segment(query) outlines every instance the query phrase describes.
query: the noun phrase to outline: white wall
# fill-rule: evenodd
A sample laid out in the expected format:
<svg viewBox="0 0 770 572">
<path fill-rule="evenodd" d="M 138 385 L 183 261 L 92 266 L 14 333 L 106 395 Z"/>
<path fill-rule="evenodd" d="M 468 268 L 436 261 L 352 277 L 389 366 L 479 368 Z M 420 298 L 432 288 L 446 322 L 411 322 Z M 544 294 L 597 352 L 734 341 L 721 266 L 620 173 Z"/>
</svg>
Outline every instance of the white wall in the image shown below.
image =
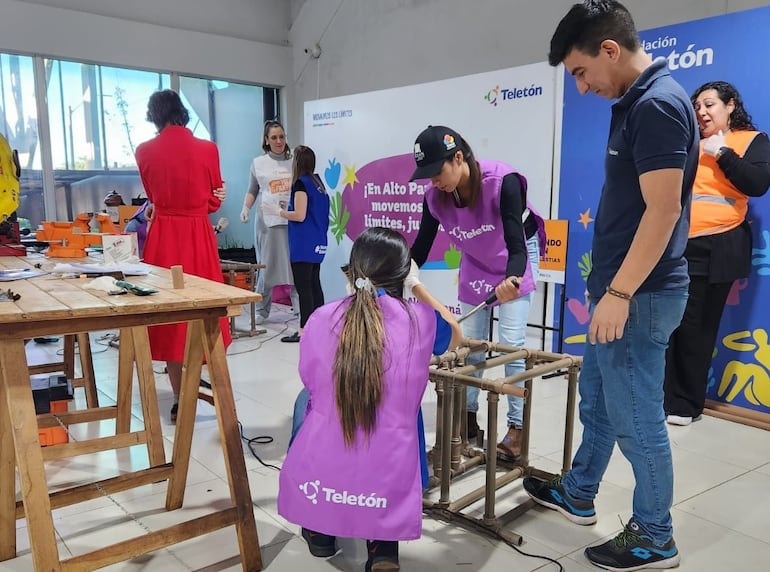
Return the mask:
<svg viewBox="0 0 770 572">
<path fill-rule="evenodd" d="M 292 81 L 287 90 L 293 141 L 301 141 L 302 113 L 304 101 L 408 85 L 510 67 L 546 60 L 552 31 L 575 0 L 304 0 L 292 0 L 292 13 L 296 12 L 289 34 L 293 60 Z M 759 0 L 624 0 L 625 4 L 632 13 L 639 29 L 646 29 L 770 4 Z M 313 60 L 302 51 L 318 40 L 323 50 L 320 60 Z"/>
<path fill-rule="evenodd" d="M 19 52 L 164 71 L 176 71 L 195 76 L 214 77 L 274 86 L 283 86 L 290 82 L 291 51 L 287 46 L 287 30 L 290 19 L 289 4 L 284 0 L 38 0 L 32 1 L 0 0 L 0 51 Z"/>
<path fill-rule="evenodd" d="M 303 103 L 310 100 L 408 85 L 544 61 L 555 25 L 574 0 L 93 0 L 0 0 L 0 51 L 12 51 L 189 74 L 286 87 L 283 100 L 289 114 L 284 114 L 292 142 L 301 142 Z M 641 30 L 770 4 L 768 0 L 625 0 Z M 318 41 L 324 51 L 317 61 L 302 51 Z"/>
</svg>

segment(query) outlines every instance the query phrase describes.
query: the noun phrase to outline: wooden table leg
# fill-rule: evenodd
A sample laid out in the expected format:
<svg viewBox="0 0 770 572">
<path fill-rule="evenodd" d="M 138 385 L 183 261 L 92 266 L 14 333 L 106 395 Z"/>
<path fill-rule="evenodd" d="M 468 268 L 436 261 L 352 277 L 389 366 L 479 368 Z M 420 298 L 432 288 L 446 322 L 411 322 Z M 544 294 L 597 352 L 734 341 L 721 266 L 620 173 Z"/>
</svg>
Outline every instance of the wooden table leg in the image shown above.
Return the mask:
<svg viewBox="0 0 770 572">
<path fill-rule="evenodd" d="M 22 339 L 0 340 L 0 382 L 4 387 L 4 401 L 0 407 L 9 413 L 8 421 L 11 426 L 18 470 L 29 534 L 32 556 L 35 570 L 50 572 L 61 571 L 61 567 L 51 513 L 51 509 L 42 453 L 38 437 L 38 430 L 32 395 L 29 384 L 29 374 L 23 340 Z"/>
<path fill-rule="evenodd" d="M 245 571 L 252 572 L 262 569 L 262 560 L 245 463 L 238 427 L 233 394 L 230 381 L 219 318 L 188 322 L 185 359 L 173 453 L 174 472 L 169 481 L 167 493 L 166 510 L 172 510 L 181 507 L 187 475 L 202 358 L 205 351 L 213 392 L 221 441 L 233 506 L 237 510 L 236 531 L 240 550 L 242 567 Z"/>
<path fill-rule="evenodd" d="M 86 332 L 77 334 L 77 342 L 80 359 L 82 380 L 85 393 L 87 406 L 90 408 L 99 408 L 98 393 L 96 387 L 89 333 Z"/>
<path fill-rule="evenodd" d="M 205 320 L 203 324 L 208 370 L 210 374 L 221 441 L 232 501 L 238 512 L 239 516 L 236 527 L 243 569 L 249 571 L 262 569 L 261 553 L 254 515 L 254 507 L 251 496 L 239 430 L 237 416 L 219 320 L 214 318 Z"/>
<path fill-rule="evenodd" d="M 133 327 L 129 331 L 132 338 L 140 392 L 145 430 L 147 437 L 148 454 L 151 467 L 162 465 L 166 463 L 157 397 L 147 326 Z M 121 335 L 121 346 L 124 340 Z"/>
<path fill-rule="evenodd" d="M 133 339 L 129 328 L 124 328 L 120 330 L 121 342 L 118 349 L 119 353 L 118 374 L 116 408 L 116 434 L 124 434 L 130 432 L 133 375 L 135 358 L 135 353 Z"/>
<path fill-rule="evenodd" d="M 5 382 L 0 378 L 0 561 L 8 560 L 16 557 L 15 489 L 15 456 L 12 432 L 5 394 Z M 5 376 L 5 367 L 0 375 Z"/>
<path fill-rule="evenodd" d="M 197 405 L 197 399 L 204 352 L 202 323 L 198 320 L 188 323 L 186 336 L 185 357 L 180 390 L 178 411 L 172 457 L 172 462 L 174 469 L 167 488 L 166 510 L 175 510 L 182 506 L 189 464 L 189 460 Z"/>
<path fill-rule="evenodd" d="M 70 381 L 75 379 L 74 355 L 75 353 L 75 334 L 68 334 L 64 336 L 63 345 L 63 351 L 64 373 Z"/>
</svg>

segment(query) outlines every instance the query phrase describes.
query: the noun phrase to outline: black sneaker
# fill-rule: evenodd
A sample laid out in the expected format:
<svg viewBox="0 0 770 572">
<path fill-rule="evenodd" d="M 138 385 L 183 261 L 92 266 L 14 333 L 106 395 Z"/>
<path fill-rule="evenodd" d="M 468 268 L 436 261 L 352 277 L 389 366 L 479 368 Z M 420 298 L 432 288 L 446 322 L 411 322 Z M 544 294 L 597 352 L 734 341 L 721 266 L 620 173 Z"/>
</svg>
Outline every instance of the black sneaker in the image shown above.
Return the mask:
<svg viewBox="0 0 770 572">
<path fill-rule="evenodd" d="M 170 413 L 170 423 L 175 424 L 177 419 L 178 409 L 178 403 L 175 403 L 172 407 Z"/>
<path fill-rule="evenodd" d="M 324 558 L 332 556 L 337 552 L 336 537 L 312 531 L 302 527 L 301 532 L 302 537 L 306 540 L 310 551 L 313 556 Z"/>
<path fill-rule="evenodd" d="M 617 571 L 634 571 L 644 569 L 666 569 L 678 567 L 680 560 L 680 556 L 672 537 L 664 546 L 656 546 L 650 536 L 646 535 L 632 519 L 616 537 L 600 545 L 586 548 L 585 555 L 595 565 L 608 570 Z"/>
<path fill-rule="evenodd" d="M 593 501 L 574 499 L 568 495 L 561 485 L 562 477 L 558 476 L 548 481 L 533 477 L 524 477 L 523 482 L 524 489 L 536 503 L 559 512 L 569 520 L 577 524 L 584 525 L 594 524 L 597 520 Z"/>
<path fill-rule="evenodd" d="M 383 541 L 375 540 L 373 541 L 367 541 L 367 546 L 368 558 L 365 567 L 365 572 L 396 572 L 400 570 L 398 551 L 398 541 Z"/>
</svg>

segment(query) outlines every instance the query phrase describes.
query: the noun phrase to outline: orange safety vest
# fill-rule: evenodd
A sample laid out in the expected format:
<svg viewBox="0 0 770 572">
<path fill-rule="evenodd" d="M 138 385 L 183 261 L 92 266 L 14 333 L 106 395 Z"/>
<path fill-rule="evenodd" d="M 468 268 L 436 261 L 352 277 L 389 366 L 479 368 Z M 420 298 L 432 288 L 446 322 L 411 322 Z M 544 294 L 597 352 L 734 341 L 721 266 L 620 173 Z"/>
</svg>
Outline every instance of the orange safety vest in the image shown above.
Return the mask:
<svg viewBox="0 0 770 572">
<path fill-rule="evenodd" d="M 726 232 L 739 226 L 745 219 L 748 207 L 748 197 L 737 189 L 727 178 L 717 163 L 715 158 L 703 152 L 704 141 L 701 141 L 698 166 L 693 186 L 689 238 L 712 235 Z M 725 136 L 726 146 L 734 150 L 741 158 L 759 132 L 743 130 L 741 131 L 729 131 Z"/>
</svg>

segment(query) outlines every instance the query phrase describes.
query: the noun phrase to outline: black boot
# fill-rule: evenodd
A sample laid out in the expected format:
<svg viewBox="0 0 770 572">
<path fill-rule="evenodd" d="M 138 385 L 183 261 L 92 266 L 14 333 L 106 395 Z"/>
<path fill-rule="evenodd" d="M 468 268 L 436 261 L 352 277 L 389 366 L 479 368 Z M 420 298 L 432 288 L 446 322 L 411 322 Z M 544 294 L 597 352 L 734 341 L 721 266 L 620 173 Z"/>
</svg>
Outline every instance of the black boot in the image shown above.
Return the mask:
<svg viewBox="0 0 770 572">
<path fill-rule="evenodd" d="M 332 556 L 337 552 L 336 537 L 302 528 L 301 531 L 301 535 L 307 542 L 309 550 L 313 556 L 323 558 Z"/>
<path fill-rule="evenodd" d="M 374 540 L 372 541 L 367 541 L 367 546 L 368 558 L 365 567 L 365 572 L 396 572 L 400 570 L 398 551 L 398 541 L 384 541 Z"/>
</svg>

